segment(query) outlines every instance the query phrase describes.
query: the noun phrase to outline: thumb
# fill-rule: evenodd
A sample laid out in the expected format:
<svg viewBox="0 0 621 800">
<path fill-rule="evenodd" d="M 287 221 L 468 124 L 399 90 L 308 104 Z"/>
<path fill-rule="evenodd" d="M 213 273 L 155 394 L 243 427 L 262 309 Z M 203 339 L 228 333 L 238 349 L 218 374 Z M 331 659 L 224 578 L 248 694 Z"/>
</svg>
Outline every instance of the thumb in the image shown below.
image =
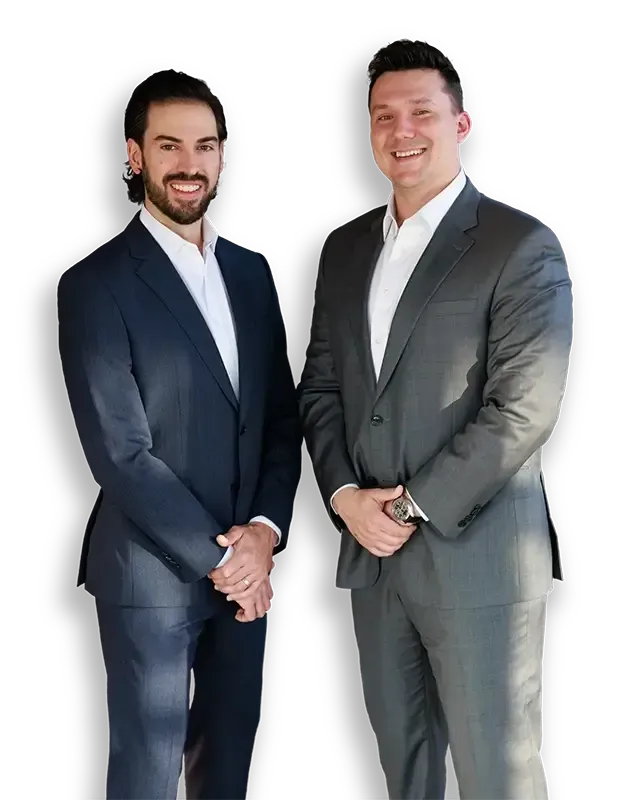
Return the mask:
<svg viewBox="0 0 621 800">
<path fill-rule="evenodd" d="M 238 527 L 234 527 L 225 534 L 221 534 L 216 537 L 216 542 L 222 546 L 232 546 L 241 539 L 244 533 L 244 529 L 240 526 Z"/>
<path fill-rule="evenodd" d="M 385 502 L 386 501 L 393 500 L 399 497 L 403 494 L 403 486 L 399 485 L 393 488 L 378 489 L 374 492 L 378 495 L 378 498 Z"/>
</svg>

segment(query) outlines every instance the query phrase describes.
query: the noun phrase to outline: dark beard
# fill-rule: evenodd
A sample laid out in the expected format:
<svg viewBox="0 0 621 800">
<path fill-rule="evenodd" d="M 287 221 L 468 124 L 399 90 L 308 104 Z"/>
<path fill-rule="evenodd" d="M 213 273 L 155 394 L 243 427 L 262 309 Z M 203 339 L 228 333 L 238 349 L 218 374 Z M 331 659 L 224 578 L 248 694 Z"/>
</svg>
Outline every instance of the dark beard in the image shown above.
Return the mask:
<svg viewBox="0 0 621 800">
<path fill-rule="evenodd" d="M 167 196 L 165 187 L 161 187 L 151 180 L 147 169 L 143 167 L 142 173 L 146 195 L 156 208 L 167 217 L 177 224 L 186 225 L 193 224 L 202 218 L 205 214 L 211 201 L 217 196 L 218 185 L 206 193 L 198 204 L 193 200 L 177 205 L 172 204 Z M 205 175 L 191 175 L 176 173 L 165 178 L 165 184 L 178 180 L 191 181 L 202 184 L 208 188 L 209 184 Z"/>
</svg>

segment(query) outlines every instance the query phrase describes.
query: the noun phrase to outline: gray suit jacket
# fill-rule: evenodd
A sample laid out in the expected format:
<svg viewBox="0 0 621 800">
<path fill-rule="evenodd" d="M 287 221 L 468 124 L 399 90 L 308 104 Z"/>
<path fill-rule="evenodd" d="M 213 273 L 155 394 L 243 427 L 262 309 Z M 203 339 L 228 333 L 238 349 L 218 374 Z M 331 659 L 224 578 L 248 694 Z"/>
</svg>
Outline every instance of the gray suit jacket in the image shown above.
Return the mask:
<svg viewBox="0 0 621 800">
<path fill-rule="evenodd" d="M 372 273 L 382 246 L 382 206 L 330 233 L 320 259 L 311 337 L 299 391 L 306 440 L 322 496 L 342 538 L 336 585 L 353 589 L 375 584 L 383 561 L 362 548 L 329 507 L 332 492 L 350 481 L 363 487 L 404 485 L 429 518 L 403 548 L 408 570 L 419 602 L 446 608 L 464 608 L 517 602 L 541 596 L 551 588 L 552 577 L 561 577 L 557 539 L 548 508 L 541 469 L 541 447 L 555 427 L 565 386 L 572 335 L 571 284 L 561 246 L 552 231 L 530 216 L 483 196 L 469 180 L 436 232 L 410 278 L 396 310 L 379 379 L 375 380 L 369 341 L 367 302 Z"/>
</svg>

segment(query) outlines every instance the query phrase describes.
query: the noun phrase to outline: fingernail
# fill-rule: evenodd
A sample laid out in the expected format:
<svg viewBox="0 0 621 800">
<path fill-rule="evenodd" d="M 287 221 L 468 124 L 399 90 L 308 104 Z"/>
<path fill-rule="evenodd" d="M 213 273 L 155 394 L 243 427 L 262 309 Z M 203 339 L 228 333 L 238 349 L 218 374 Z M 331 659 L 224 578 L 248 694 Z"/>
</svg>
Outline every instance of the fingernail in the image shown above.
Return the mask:
<svg viewBox="0 0 621 800">
<path fill-rule="evenodd" d="M 233 599 L 229 596 L 227 596 L 226 599 L 227 601 L 231 601 Z"/>
</svg>

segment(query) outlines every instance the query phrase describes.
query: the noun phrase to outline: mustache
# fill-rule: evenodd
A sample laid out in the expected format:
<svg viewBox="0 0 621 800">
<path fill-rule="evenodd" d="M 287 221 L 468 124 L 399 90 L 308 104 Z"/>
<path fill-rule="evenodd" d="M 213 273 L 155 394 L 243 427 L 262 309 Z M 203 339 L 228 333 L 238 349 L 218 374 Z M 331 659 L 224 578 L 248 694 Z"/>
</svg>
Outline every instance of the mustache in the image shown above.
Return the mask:
<svg viewBox="0 0 621 800">
<path fill-rule="evenodd" d="M 193 175 L 190 175 L 186 173 L 176 173 L 167 176 L 164 180 L 166 184 L 177 181 L 182 181 L 200 183 L 204 184 L 206 188 L 209 187 L 209 181 L 207 176 L 197 173 Z"/>
</svg>

